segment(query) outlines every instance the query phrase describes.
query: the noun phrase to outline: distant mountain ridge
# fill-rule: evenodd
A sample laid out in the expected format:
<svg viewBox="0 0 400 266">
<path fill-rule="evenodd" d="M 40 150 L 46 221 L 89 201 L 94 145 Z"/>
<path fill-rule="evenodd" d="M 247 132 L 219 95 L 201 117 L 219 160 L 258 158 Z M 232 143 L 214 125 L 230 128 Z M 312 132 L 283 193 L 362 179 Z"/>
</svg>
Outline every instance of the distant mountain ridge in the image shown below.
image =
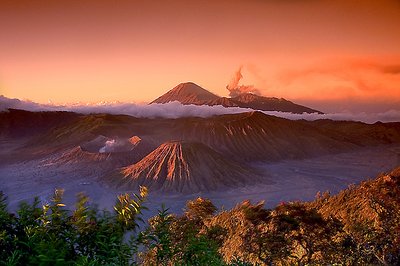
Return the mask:
<svg viewBox="0 0 400 266">
<path fill-rule="evenodd" d="M 150 103 L 167 103 L 173 101 L 177 101 L 183 104 L 206 105 L 221 105 L 225 107 L 233 107 L 250 108 L 255 110 L 288 112 L 301 114 L 302 113 L 317 113 L 322 114 L 322 112 L 292 102 L 282 98 L 260 96 L 250 93 L 244 93 L 232 98 L 220 97 L 214 94 L 192 82 L 188 82 L 184 83 L 181 83 Z"/>
<path fill-rule="evenodd" d="M 42 124 L 41 130 L 30 134 L 22 148 L 29 149 L 23 154 L 47 154 L 54 150 L 65 150 L 81 145 L 85 146 L 100 135 L 111 139 L 139 137 L 146 142 L 149 149 L 153 149 L 165 142 L 175 140 L 194 142 L 200 142 L 229 158 L 247 162 L 268 160 L 273 161 L 304 158 L 352 150 L 362 147 L 396 143 L 400 143 L 400 123 L 378 123 L 370 125 L 358 122 L 322 120 L 316 121 L 294 121 L 276 117 L 255 111 L 246 113 L 222 115 L 205 118 L 193 117 L 173 119 L 161 119 L 137 118 L 125 115 L 94 114 L 88 115 L 50 112 L 45 114 L 24 111 L 12 110 L 1 114 L 4 119 L 0 121 L 0 135 L 6 138 L 25 137 L 31 124 L 24 124 L 26 117 L 30 117 L 32 124 L 37 120 Z M 53 115 L 60 115 L 70 117 L 59 123 L 54 125 Z M 15 115 L 21 112 L 27 113 L 24 117 Z M 50 117 L 42 122 L 42 117 Z M 11 125 L 20 125 L 14 129 Z"/>
</svg>

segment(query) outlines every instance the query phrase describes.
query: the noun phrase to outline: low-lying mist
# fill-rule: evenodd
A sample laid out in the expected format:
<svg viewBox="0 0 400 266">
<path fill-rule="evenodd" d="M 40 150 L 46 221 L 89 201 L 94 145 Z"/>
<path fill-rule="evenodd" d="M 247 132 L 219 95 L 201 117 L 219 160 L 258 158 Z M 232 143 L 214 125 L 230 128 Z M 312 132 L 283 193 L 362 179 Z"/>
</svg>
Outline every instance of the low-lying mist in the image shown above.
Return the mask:
<svg viewBox="0 0 400 266">
<path fill-rule="evenodd" d="M 24 101 L 17 99 L 11 99 L 4 96 L 0 96 L 0 111 L 5 111 L 10 108 L 15 109 L 20 109 L 30 111 L 68 111 L 86 114 L 95 113 L 123 114 L 141 118 L 158 118 L 203 117 L 208 117 L 216 115 L 241 113 L 255 110 L 247 108 L 217 106 L 197 105 L 184 105 L 176 101 L 165 104 L 147 104 L 125 103 L 111 103 L 85 104 L 58 105 L 48 104 L 41 104 L 29 101 Z M 305 113 L 301 114 L 297 114 L 274 111 L 260 111 L 266 114 L 293 120 L 301 120 L 299 119 L 312 120 L 325 119 L 359 121 L 367 123 L 374 123 L 378 121 L 385 122 L 395 122 L 400 121 L 400 111 L 396 110 L 391 110 L 386 112 L 376 113 L 367 113 L 363 112 L 359 113 L 335 113 L 321 114 L 315 113 L 309 114 Z"/>
</svg>

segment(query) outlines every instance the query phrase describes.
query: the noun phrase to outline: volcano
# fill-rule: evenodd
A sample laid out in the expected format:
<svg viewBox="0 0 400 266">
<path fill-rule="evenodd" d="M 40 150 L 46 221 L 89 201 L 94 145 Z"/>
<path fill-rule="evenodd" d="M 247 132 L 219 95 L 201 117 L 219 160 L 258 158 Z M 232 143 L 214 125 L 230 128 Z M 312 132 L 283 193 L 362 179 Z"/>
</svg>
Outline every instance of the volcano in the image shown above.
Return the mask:
<svg viewBox="0 0 400 266">
<path fill-rule="evenodd" d="M 185 83 L 181 83 L 163 95 L 151 102 L 152 103 L 167 103 L 173 101 L 178 101 L 184 104 L 190 104 L 201 105 L 206 104 L 210 102 L 218 100 L 220 97 L 214 94 L 192 82 L 187 82 Z"/>
<path fill-rule="evenodd" d="M 220 97 L 197 85 L 191 82 L 181 83 L 166 93 L 150 103 L 167 103 L 173 101 L 178 101 L 185 105 L 193 104 L 196 105 L 207 105 L 211 106 L 216 105 L 221 105 L 225 107 L 238 107 L 264 111 L 273 111 L 288 112 L 300 114 L 305 113 L 316 113 L 323 114 L 320 111 L 294 103 L 283 98 L 267 97 L 256 95 L 252 93 L 244 93 L 232 98 Z"/>
<path fill-rule="evenodd" d="M 146 186 L 151 190 L 157 190 L 188 193 L 194 192 L 219 190 L 223 188 L 243 186 L 249 184 L 259 181 L 261 177 L 253 170 L 248 167 L 244 167 L 235 162 L 225 158 L 224 156 L 205 145 L 201 143 L 175 141 L 171 141 L 162 144 L 156 149 L 137 163 L 123 168 L 118 173 L 107 177 L 108 181 L 119 187 L 134 189 L 142 185 Z"/>
</svg>

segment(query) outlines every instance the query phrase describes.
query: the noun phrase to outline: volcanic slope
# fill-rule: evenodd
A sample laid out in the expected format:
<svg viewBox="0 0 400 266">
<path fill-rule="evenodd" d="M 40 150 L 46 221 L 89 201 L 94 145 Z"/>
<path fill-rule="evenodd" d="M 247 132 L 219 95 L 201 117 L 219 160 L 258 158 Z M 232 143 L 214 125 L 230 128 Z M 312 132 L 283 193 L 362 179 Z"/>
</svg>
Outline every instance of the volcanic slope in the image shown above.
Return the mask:
<svg viewBox="0 0 400 266">
<path fill-rule="evenodd" d="M 259 96 L 251 93 L 244 93 L 232 98 L 220 97 L 191 82 L 186 83 L 181 83 L 163 95 L 151 102 L 152 103 L 167 103 L 173 101 L 178 101 L 183 104 L 206 105 L 221 105 L 225 107 L 239 107 L 265 111 L 276 111 L 296 113 L 322 113 L 322 112 L 297 104 L 282 98 L 268 97 Z"/>
<path fill-rule="evenodd" d="M 223 115 L 206 118 L 199 118 L 193 117 L 174 119 L 141 119 L 127 116 L 97 115 L 89 115 L 84 117 L 77 123 L 69 124 L 51 131 L 42 138 L 34 140 L 34 145 L 52 143 L 56 145 L 69 145 L 73 147 L 91 139 L 97 135 L 126 137 L 136 135 L 157 146 L 167 141 L 174 140 L 193 142 L 200 142 L 229 158 L 239 161 L 295 159 L 345 151 L 358 146 L 352 143 L 341 141 L 339 136 L 333 132 L 326 134 L 317 128 L 307 124 L 267 115 L 256 111 L 246 113 Z"/>
<path fill-rule="evenodd" d="M 357 145 L 371 146 L 375 145 L 384 144 L 398 143 L 400 139 L 400 123 L 387 123 L 377 122 L 373 124 L 366 124 L 361 122 L 351 121 L 343 121 L 321 120 L 315 121 L 303 121 L 304 124 L 311 125 L 320 129 L 323 134 L 330 134 L 335 131 L 342 141 L 353 143 Z"/>
<path fill-rule="evenodd" d="M 252 184 L 262 179 L 255 171 L 248 167 L 242 167 L 237 163 L 226 158 L 217 152 L 203 144 L 190 142 L 170 141 L 163 144 L 137 163 L 121 169 L 118 173 L 106 177 L 107 180 L 118 187 L 133 189 L 141 185 L 147 186 L 151 190 L 159 190 L 173 192 L 194 193 L 192 192 L 219 190 L 225 188 L 242 186 L 248 184 Z"/>
<path fill-rule="evenodd" d="M 254 111 L 255 112 L 217 116 L 206 119 L 187 119 L 175 124 L 170 133 L 170 138 L 181 140 L 202 142 L 217 151 L 233 159 L 243 161 L 264 161 L 262 160 L 275 161 L 285 159 L 294 159 L 310 157 L 326 154 L 347 151 L 359 147 L 355 144 L 339 140 L 341 136 L 333 132 L 327 134 L 312 126 L 297 121 L 293 121 L 272 116 L 266 115 L 260 112 Z"/>
<path fill-rule="evenodd" d="M 266 97 L 257 95 L 250 93 L 245 93 L 237 96 L 231 99 L 231 101 L 240 107 L 245 108 L 250 108 L 255 110 L 272 111 L 288 112 L 301 114 L 304 113 L 316 113 L 323 114 L 320 111 L 304 106 L 294 103 L 283 98 L 270 97 Z"/>
</svg>

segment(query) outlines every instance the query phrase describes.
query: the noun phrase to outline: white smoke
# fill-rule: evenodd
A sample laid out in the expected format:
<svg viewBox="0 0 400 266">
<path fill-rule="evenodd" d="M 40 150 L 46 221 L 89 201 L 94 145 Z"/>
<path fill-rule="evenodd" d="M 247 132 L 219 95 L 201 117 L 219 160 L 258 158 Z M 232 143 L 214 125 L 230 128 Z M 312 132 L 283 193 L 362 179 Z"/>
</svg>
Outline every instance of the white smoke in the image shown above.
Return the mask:
<svg viewBox="0 0 400 266">
<path fill-rule="evenodd" d="M 242 67 L 241 65 L 239 68 L 234 74 L 226 88 L 230 93 L 229 94 L 230 97 L 235 97 L 241 95 L 239 94 L 248 93 L 252 93 L 258 95 L 260 95 L 260 93 L 258 89 L 257 89 L 252 85 L 239 85 L 240 80 L 244 77 L 241 73 Z"/>
<path fill-rule="evenodd" d="M 113 140 L 109 140 L 105 142 L 105 146 L 104 146 L 99 149 L 99 153 L 105 153 L 112 152 L 114 151 L 114 147 L 116 142 L 113 138 Z"/>
<path fill-rule="evenodd" d="M 247 112 L 255 110 L 247 108 L 199 105 L 184 105 L 176 101 L 165 104 L 144 104 L 122 103 L 87 105 L 45 105 L 27 101 L 23 101 L 16 99 L 10 99 L 0 95 L 0 111 L 6 111 L 10 108 L 17 109 L 21 109 L 31 111 L 68 111 L 86 114 L 93 113 L 123 114 L 143 118 L 169 118 L 192 117 L 208 117 L 216 115 L 231 114 Z M 400 110 L 390 110 L 390 111 L 379 113 L 342 113 L 320 114 L 316 113 L 308 114 L 297 114 L 273 111 L 262 111 L 266 114 L 293 120 L 299 120 L 303 119 L 311 121 L 321 119 L 342 120 L 359 121 L 367 123 L 374 123 L 378 121 L 385 122 L 400 122 Z"/>
<path fill-rule="evenodd" d="M 121 138 L 108 140 L 104 143 L 104 146 L 99 149 L 99 153 L 105 153 L 124 152 L 130 151 L 140 142 L 140 138 L 136 137 L 136 139 L 134 136 L 132 140 L 132 138 L 128 139 L 119 139 Z M 132 141 L 136 141 L 133 144 Z"/>
</svg>

